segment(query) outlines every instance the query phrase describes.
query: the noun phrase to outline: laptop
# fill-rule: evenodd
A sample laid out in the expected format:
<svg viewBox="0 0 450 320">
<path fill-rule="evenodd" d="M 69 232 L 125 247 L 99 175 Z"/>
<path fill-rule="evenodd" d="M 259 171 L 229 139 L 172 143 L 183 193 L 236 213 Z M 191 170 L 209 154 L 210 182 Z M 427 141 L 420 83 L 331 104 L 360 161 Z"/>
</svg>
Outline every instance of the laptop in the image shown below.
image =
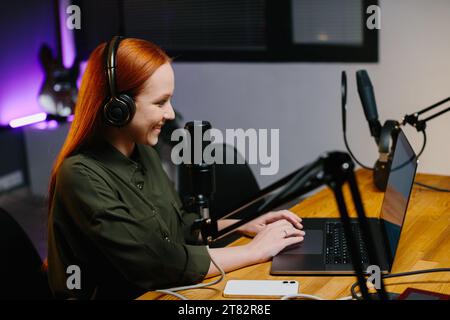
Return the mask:
<svg viewBox="0 0 450 320">
<path fill-rule="evenodd" d="M 303 242 L 286 248 L 273 258 L 271 269 L 271 274 L 276 275 L 302 274 L 319 275 L 337 275 L 354 274 L 353 266 L 347 246 L 342 224 L 339 218 L 305 218 L 302 223 L 306 234 Z M 395 143 L 392 163 L 389 174 L 387 186 L 379 218 L 367 218 L 374 240 L 380 262 L 380 268 L 383 273 L 390 273 L 393 264 L 406 214 L 417 167 L 417 158 L 403 131 L 399 130 Z M 358 246 L 363 260 L 363 269 L 366 270 L 369 265 L 368 255 L 363 244 L 357 219 L 351 219 L 352 230 L 360 245 Z"/>
</svg>

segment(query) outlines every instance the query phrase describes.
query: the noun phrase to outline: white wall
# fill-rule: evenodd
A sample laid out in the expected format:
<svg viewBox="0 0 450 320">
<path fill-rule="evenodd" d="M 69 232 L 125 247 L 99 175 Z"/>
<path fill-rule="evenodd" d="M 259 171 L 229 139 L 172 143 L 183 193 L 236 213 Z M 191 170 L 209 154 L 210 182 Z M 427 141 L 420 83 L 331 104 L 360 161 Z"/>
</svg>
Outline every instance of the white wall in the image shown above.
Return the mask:
<svg viewBox="0 0 450 320">
<path fill-rule="evenodd" d="M 450 0 L 380 0 L 382 23 L 380 33 L 380 62 L 376 64 L 263 63 L 174 63 L 176 82 L 174 105 L 184 116 L 186 120 L 201 119 L 210 121 L 216 128 L 280 128 L 280 170 L 277 176 L 260 176 L 258 168 L 254 168 L 258 181 L 264 186 L 289 173 L 303 164 L 314 159 L 322 152 L 335 149 L 344 149 L 341 130 L 340 105 L 340 75 L 342 70 L 346 70 L 349 77 L 348 123 L 349 140 L 354 151 L 365 164 L 373 164 L 377 156 L 375 144 L 370 136 L 356 89 L 355 71 L 363 68 L 368 70 L 374 86 L 381 120 L 392 119 L 401 119 L 404 114 L 418 110 L 450 95 Z M 419 168 L 420 172 L 450 174 L 450 148 L 448 141 L 450 134 L 450 113 L 431 122 L 427 131 L 429 140 Z M 418 151 L 423 137 L 412 130 L 405 130 Z"/>
</svg>

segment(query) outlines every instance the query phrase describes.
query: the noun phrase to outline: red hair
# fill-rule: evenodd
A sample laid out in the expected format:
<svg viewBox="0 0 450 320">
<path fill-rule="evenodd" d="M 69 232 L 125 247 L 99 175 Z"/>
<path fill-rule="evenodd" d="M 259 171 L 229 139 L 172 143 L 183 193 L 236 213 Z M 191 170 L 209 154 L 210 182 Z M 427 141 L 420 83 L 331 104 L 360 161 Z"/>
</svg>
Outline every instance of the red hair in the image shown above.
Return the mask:
<svg viewBox="0 0 450 320">
<path fill-rule="evenodd" d="M 109 92 L 105 70 L 105 59 L 104 52 L 106 43 L 102 43 L 94 49 L 89 58 L 86 70 L 83 76 L 75 108 L 74 118 L 65 141 L 57 157 L 51 172 L 49 188 L 49 203 L 48 208 L 49 214 L 52 207 L 56 183 L 56 177 L 59 169 L 66 158 L 74 154 L 84 144 L 96 136 L 103 124 L 101 111 Z M 117 50 L 116 85 L 118 92 L 127 92 L 130 96 L 134 97 L 140 93 L 146 80 L 162 65 L 171 61 L 161 48 L 150 42 L 143 40 L 131 38 L 126 38 L 120 42 L 119 50 Z"/>
</svg>

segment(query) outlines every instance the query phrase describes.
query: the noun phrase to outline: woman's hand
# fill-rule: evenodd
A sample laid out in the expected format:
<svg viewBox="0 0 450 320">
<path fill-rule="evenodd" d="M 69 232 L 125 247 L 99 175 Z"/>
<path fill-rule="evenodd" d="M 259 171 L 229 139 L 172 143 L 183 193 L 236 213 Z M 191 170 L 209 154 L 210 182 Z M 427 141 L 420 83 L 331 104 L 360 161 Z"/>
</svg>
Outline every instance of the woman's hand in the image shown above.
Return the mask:
<svg viewBox="0 0 450 320">
<path fill-rule="evenodd" d="M 296 228 L 293 224 L 286 220 L 279 220 L 270 224 L 269 224 L 255 236 L 253 240 L 247 245 L 248 249 L 248 252 L 252 254 L 256 264 L 267 261 L 277 254 L 286 247 L 293 244 L 298 243 L 304 240 L 305 232 Z"/>
<path fill-rule="evenodd" d="M 291 212 L 283 209 L 282 211 L 270 212 L 254 220 L 239 228 L 241 232 L 248 232 L 256 235 L 252 241 L 246 245 L 230 247 L 208 249 L 211 256 L 226 272 L 250 265 L 264 262 L 269 260 L 287 246 L 303 241 L 305 233 L 302 229 L 301 219 Z M 229 226 L 237 222 L 238 220 L 225 219 L 218 221 L 219 229 Z M 212 262 L 207 275 L 208 277 L 217 275 L 219 272 Z"/>
<path fill-rule="evenodd" d="M 285 220 L 291 223 L 294 227 L 298 229 L 302 229 L 303 227 L 301 223 L 302 219 L 290 211 L 288 210 L 281 210 L 279 211 L 273 211 L 265 214 L 255 219 L 240 227 L 238 231 L 247 236 L 253 237 L 266 228 L 270 224 L 280 220 Z"/>
</svg>

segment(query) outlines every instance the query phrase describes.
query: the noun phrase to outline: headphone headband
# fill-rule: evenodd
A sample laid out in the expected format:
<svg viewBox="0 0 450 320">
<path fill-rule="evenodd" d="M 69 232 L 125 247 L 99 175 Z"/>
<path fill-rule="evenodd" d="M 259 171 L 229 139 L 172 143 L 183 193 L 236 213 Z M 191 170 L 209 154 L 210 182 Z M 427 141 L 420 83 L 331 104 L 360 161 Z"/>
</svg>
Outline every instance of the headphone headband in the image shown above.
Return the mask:
<svg viewBox="0 0 450 320">
<path fill-rule="evenodd" d="M 110 95 L 111 98 L 116 97 L 117 93 L 116 82 L 115 68 L 117 67 L 116 54 L 120 43 L 123 38 L 122 36 L 114 36 L 107 46 L 105 50 L 106 55 L 105 59 L 106 61 L 105 66 L 106 64 L 106 74 L 108 79 L 108 83 Z"/>
</svg>

